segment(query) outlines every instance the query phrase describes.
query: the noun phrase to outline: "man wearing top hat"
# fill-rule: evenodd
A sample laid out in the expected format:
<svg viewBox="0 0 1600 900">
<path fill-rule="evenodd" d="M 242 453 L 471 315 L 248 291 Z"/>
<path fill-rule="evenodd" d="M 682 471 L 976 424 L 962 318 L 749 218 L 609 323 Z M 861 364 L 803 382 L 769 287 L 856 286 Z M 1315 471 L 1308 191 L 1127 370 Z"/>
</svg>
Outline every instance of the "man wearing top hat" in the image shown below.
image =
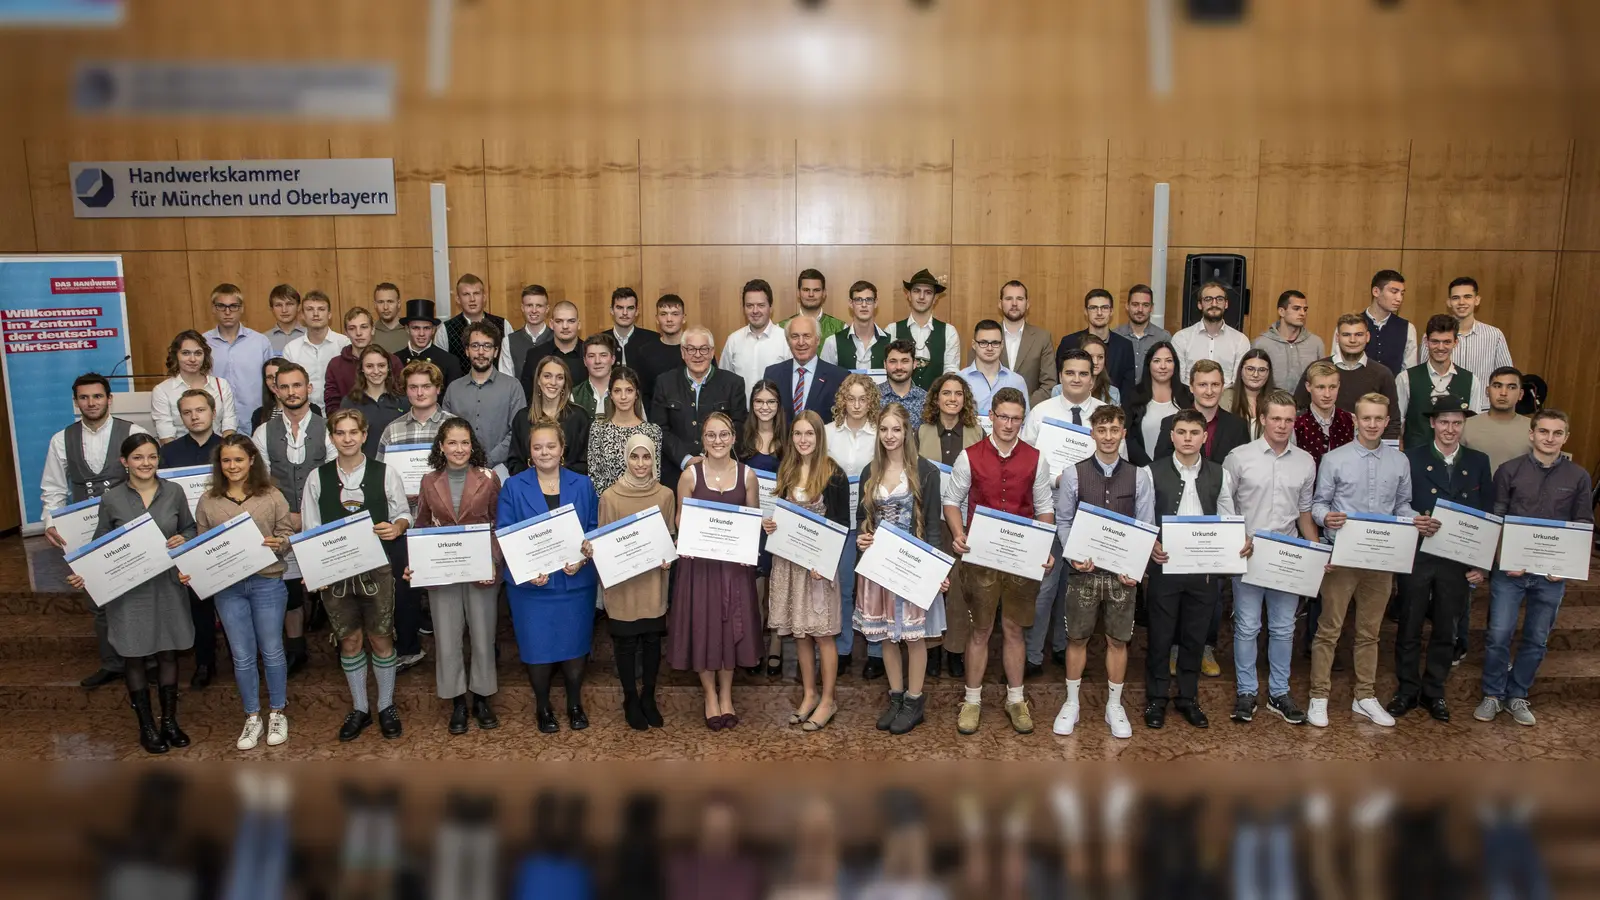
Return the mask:
<svg viewBox="0 0 1600 900">
<path fill-rule="evenodd" d="M 1448 722 L 1451 716 L 1445 698 L 1445 681 L 1451 670 L 1459 623 L 1471 592 L 1488 579 L 1486 570 L 1418 550 L 1411 574 L 1399 575 L 1400 619 L 1395 642 L 1397 689 L 1386 709 L 1396 720 L 1420 705 L 1437 721 Z M 1441 500 L 1488 513 L 1494 509 L 1494 489 L 1489 458 L 1482 452 L 1461 445 L 1464 420 L 1475 414 L 1464 398 L 1441 394 L 1430 398 L 1415 398 L 1419 406 L 1426 399 L 1433 440 L 1409 445 L 1405 451 L 1412 471 L 1412 506 L 1419 515 L 1433 516 L 1436 503 Z M 1424 619 L 1434 622 L 1424 655 L 1420 644 Z M 1438 531 L 1436 518 L 1430 530 Z"/>
<path fill-rule="evenodd" d="M 434 301 L 427 299 L 414 299 L 407 301 L 405 314 L 400 321 L 410 334 L 408 344 L 397 354 L 402 368 L 414 359 L 423 359 L 433 363 L 440 369 L 446 386 L 464 374 L 459 362 L 453 354 L 437 346 L 434 342 L 434 335 L 441 321 L 436 317 Z"/>
<path fill-rule="evenodd" d="M 911 341 L 916 349 L 913 383 L 927 391 L 939 375 L 960 370 L 960 340 L 955 327 L 934 317 L 933 312 L 937 299 L 946 289 L 927 269 L 921 269 L 903 284 L 911 312 L 907 319 L 894 323 L 891 332 L 895 340 Z"/>
</svg>

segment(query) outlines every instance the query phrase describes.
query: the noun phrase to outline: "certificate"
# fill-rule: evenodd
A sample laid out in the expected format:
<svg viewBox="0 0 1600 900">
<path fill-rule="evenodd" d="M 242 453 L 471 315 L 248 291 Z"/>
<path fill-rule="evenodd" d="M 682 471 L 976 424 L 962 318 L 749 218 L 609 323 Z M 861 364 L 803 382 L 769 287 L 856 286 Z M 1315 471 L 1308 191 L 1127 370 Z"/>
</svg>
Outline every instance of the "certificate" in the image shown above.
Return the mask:
<svg viewBox="0 0 1600 900">
<path fill-rule="evenodd" d="M 1240 555 L 1246 540 L 1246 529 L 1243 516 L 1169 516 L 1162 519 L 1161 542 L 1168 559 L 1162 570 L 1167 574 L 1206 574 L 1229 575 L 1246 573 L 1248 560 Z"/>
<path fill-rule="evenodd" d="M 264 536 L 247 512 L 242 512 L 229 520 L 168 552 L 178 570 L 189 577 L 189 588 L 202 599 L 209 598 L 226 588 L 278 562 L 277 553 L 263 544 Z"/>
<path fill-rule="evenodd" d="M 324 524 L 292 536 L 290 540 L 307 591 L 317 590 L 345 579 L 390 564 L 382 543 L 373 529 L 374 524 L 369 511 L 362 512 Z"/>
<path fill-rule="evenodd" d="M 840 560 L 849 529 L 809 510 L 781 498 L 776 503 L 773 519 L 777 528 L 767 537 L 766 550 L 807 570 L 815 570 L 830 580 L 836 580 Z"/>
<path fill-rule="evenodd" d="M 397 471 L 400 475 L 407 495 L 414 498 L 419 492 L 422 477 L 432 471 L 427 461 L 432 449 L 432 443 L 407 444 L 391 445 L 383 449 L 382 458 L 384 465 Z"/>
<path fill-rule="evenodd" d="M 99 504 L 102 498 L 95 497 L 62 507 L 51 511 L 51 526 L 55 528 L 66 544 L 65 553 L 70 555 L 94 539 L 94 534 L 98 527 Z"/>
<path fill-rule="evenodd" d="M 1403 574 L 1412 572 L 1417 546 L 1418 531 L 1410 518 L 1385 515 L 1350 513 L 1343 526 L 1333 532 L 1334 547 L 1332 561 L 1333 565 Z"/>
<path fill-rule="evenodd" d="M 1593 542 L 1593 527 L 1592 523 L 1506 516 L 1503 525 L 1499 568 L 1504 571 L 1521 571 L 1579 581 L 1587 581 Z"/>
<path fill-rule="evenodd" d="M 1297 596 L 1312 597 L 1317 596 L 1333 550 L 1330 546 L 1279 533 L 1259 530 L 1254 533 L 1253 551 L 1242 579 L 1243 583 Z"/>
<path fill-rule="evenodd" d="M 659 507 L 651 507 L 590 532 L 584 538 L 590 542 L 593 553 L 592 559 L 603 586 L 609 588 L 650 571 L 658 570 L 662 563 L 675 560 L 677 556 L 670 533 Z"/>
<path fill-rule="evenodd" d="M 1048 464 L 1053 478 L 1058 478 L 1066 469 L 1076 465 L 1095 453 L 1095 445 L 1090 427 L 1081 425 L 1075 425 L 1060 419 L 1045 417 L 1040 423 L 1036 447 Z"/>
<path fill-rule="evenodd" d="M 71 570 L 83 579 L 85 588 L 97 606 L 104 606 L 129 590 L 174 566 L 166 546 L 167 538 L 147 512 L 87 544 L 65 558 Z"/>
<path fill-rule="evenodd" d="M 488 581 L 495 579 L 491 542 L 493 530 L 489 523 L 410 529 L 406 533 L 408 563 L 411 573 L 410 585 L 415 588 Z"/>
<path fill-rule="evenodd" d="M 688 498 L 684 500 L 679 522 L 677 552 L 679 556 L 756 565 L 762 533 L 760 509 Z"/>
<path fill-rule="evenodd" d="M 1420 548 L 1422 552 L 1486 570 L 1493 568 L 1496 547 L 1499 543 L 1503 519 L 1498 516 L 1445 500 L 1438 500 L 1431 516 L 1440 522 L 1440 528 L 1434 535 L 1424 538 Z"/>
<path fill-rule="evenodd" d="M 159 469 L 157 475 L 160 479 L 172 482 L 182 488 L 187 499 L 192 517 L 196 515 L 198 500 L 211 486 L 212 467 L 208 465 Z"/>
<path fill-rule="evenodd" d="M 540 575 L 548 575 L 564 568 L 568 563 L 585 561 L 582 551 L 583 530 L 574 505 L 567 504 L 546 513 L 497 529 L 495 535 L 515 584 L 525 584 Z"/>
<path fill-rule="evenodd" d="M 776 493 L 776 473 L 753 468 L 749 470 L 757 476 L 759 505 L 763 518 L 772 518 Z"/>
<path fill-rule="evenodd" d="M 871 378 L 875 384 L 880 386 L 888 382 L 888 378 L 886 369 L 852 369 L 850 374 L 855 374 L 864 375 Z"/>
<path fill-rule="evenodd" d="M 1157 527 L 1120 514 L 1088 504 L 1080 504 L 1062 551 L 1063 559 L 1078 561 L 1091 560 L 1096 567 L 1137 580 L 1143 579 L 1158 532 Z"/>
<path fill-rule="evenodd" d="M 1055 526 L 979 505 L 974 508 L 967 536 L 969 551 L 961 557 L 963 562 L 982 566 L 1034 580 L 1042 580 L 1046 574 L 1044 567 L 1049 560 L 1056 535 Z"/>
<path fill-rule="evenodd" d="M 852 532 L 858 529 L 857 517 L 860 501 L 861 480 L 859 475 L 848 477 L 849 489 L 849 527 Z"/>
<path fill-rule="evenodd" d="M 873 543 L 859 558 L 855 573 L 925 610 L 929 609 L 938 595 L 940 586 L 948 576 L 954 562 L 953 558 L 910 534 L 887 524 L 880 523 L 875 529 Z"/>
</svg>

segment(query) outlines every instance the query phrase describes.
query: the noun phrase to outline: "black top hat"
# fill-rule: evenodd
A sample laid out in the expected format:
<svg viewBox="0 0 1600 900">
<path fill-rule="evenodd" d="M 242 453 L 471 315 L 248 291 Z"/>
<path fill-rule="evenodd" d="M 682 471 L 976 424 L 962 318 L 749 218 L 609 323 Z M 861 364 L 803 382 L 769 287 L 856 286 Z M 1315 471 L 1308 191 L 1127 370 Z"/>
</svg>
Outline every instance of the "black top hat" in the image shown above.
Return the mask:
<svg viewBox="0 0 1600 900">
<path fill-rule="evenodd" d="M 904 288 L 909 291 L 915 286 L 920 285 L 928 286 L 933 288 L 935 295 L 941 294 L 947 289 L 925 268 L 913 275 L 909 281 L 903 282 Z"/>
<path fill-rule="evenodd" d="M 1430 419 L 1438 414 L 1450 413 L 1461 413 L 1465 417 L 1471 417 L 1476 414 L 1469 402 L 1463 401 L 1449 395 L 1438 395 L 1431 398 L 1431 402 L 1425 413 Z"/>
<path fill-rule="evenodd" d="M 413 321 L 426 321 L 436 326 L 440 324 L 440 320 L 435 315 L 435 306 L 434 301 L 427 299 L 413 299 L 407 301 L 405 314 L 400 320 L 401 324 L 408 324 Z"/>
</svg>

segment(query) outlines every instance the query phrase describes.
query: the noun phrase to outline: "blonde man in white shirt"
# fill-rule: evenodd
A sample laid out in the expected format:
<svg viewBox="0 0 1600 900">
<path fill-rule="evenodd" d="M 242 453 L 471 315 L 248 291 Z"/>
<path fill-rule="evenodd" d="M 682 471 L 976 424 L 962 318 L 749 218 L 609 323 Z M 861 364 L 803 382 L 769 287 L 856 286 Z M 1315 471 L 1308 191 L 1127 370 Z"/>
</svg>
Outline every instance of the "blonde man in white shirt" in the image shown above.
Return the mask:
<svg viewBox="0 0 1600 900">
<path fill-rule="evenodd" d="M 348 337 L 331 329 L 331 302 L 326 294 L 319 290 L 311 290 L 304 295 L 301 307 L 306 334 L 289 342 L 282 352 L 283 357 L 304 367 L 310 380 L 310 398 L 324 397 L 326 372 L 329 363 L 352 343 Z"/>
<path fill-rule="evenodd" d="M 854 632 L 848 623 L 853 620 L 855 587 L 853 574 L 857 559 L 855 544 L 857 533 L 855 517 L 858 506 L 859 478 L 863 469 L 873 458 L 876 448 L 876 422 L 881 403 L 881 391 L 870 376 L 851 373 L 841 384 L 835 397 L 832 421 L 824 427 L 828 454 L 851 481 L 850 527 L 840 564 L 840 571 L 853 573 L 840 579 L 842 621 L 846 623 L 835 640 L 839 656 L 839 672 L 849 671 Z M 868 642 L 868 659 L 862 671 L 863 678 L 874 679 L 884 675 L 881 643 Z"/>
<path fill-rule="evenodd" d="M 785 331 L 772 321 L 773 295 L 770 284 L 763 279 L 752 279 L 744 285 L 742 292 L 742 307 L 748 324 L 732 333 L 727 339 L 718 366 L 743 378 L 745 386 L 753 386 L 763 378 L 767 367 L 791 358 Z"/>
<path fill-rule="evenodd" d="M 1210 359 L 1221 364 L 1227 388 L 1237 371 L 1240 358 L 1252 348 L 1248 336 L 1226 324 L 1224 316 L 1230 302 L 1230 290 L 1218 281 L 1208 281 L 1201 287 L 1196 301 L 1202 316 L 1201 320 L 1173 335 L 1172 342 L 1179 358 L 1178 375 L 1183 384 L 1187 385 L 1194 362 L 1199 359 Z"/>
</svg>

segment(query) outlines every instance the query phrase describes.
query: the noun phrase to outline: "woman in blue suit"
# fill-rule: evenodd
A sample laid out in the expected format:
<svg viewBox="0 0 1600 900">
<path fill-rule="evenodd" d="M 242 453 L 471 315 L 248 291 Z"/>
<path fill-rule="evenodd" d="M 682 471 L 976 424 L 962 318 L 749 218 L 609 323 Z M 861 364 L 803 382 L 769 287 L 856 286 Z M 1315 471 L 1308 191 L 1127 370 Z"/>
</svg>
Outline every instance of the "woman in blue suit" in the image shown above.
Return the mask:
<svg viewBox="0 0 1600 900">
<path fill-rule="evenodd" d="M 581 556 L 560 570 L 540 575 L 527 583 L 515 584 L 508 570 L 506 574 L 509 602 L 521 659 L 527 665 L 536 700 L 538 729 L 546 734 L 559 731 L 559 724 L 550 704 L 551 677 L 559 664 L 565 686 L 569 724 L 574 731 L 589 727 L 580 696 L 585 660 L 592 643 L 597 578 L 593 567 Z M 508 479 L 500 495 L 496 527 L 506 527 L 568 504 L 573 504 L 584 532 L 596 529 L 598 500 L 589 477 L 562 468 L 565 435 L 558 423 L 542 418 L 530 427 L 530 457 L 534 466 Z"/>
</svg>

